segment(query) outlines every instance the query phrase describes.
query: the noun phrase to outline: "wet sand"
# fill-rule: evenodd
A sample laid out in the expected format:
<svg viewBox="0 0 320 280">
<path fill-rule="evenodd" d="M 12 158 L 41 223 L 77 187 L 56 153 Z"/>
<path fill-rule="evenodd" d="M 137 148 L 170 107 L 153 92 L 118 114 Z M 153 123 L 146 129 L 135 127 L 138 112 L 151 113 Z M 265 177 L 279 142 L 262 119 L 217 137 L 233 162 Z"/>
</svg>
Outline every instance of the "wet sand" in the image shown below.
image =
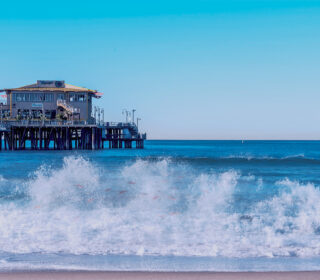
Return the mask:
<svg viewBox="0 0 320 280">
<path fill-rule="evenodd" d="M 36 280 L 40 279 L 51 280 L 94 280 L 102 279 L 111 280 L 115 279 L 120 280 L 158 280 L 162 279 L 167 280 L 189 280 L 194 279 L 205 280 L 209 279 L 226 280 L 249 280 L 253 279 L 260 280 L 291 280 L 304 279 L 302 280 L 320 279 L 320 271 L 306 272 L 99 272 L 77 271 L 72 272 L 68 271 L 66 272 L 58 271 L 46 271 L 44 272 L 6 272 L 0 273 L 0 279 L 10 279 L 14 280 L 23 279 L 32 279 Z"/>
</svg>

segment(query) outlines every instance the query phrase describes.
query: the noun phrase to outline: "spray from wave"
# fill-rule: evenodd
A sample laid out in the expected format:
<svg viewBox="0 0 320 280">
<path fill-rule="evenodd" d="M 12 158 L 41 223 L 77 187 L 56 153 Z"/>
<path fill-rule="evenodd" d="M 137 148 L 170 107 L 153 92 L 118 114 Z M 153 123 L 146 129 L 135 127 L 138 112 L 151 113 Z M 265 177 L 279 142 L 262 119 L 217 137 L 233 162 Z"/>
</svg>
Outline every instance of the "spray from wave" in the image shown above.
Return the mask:
<svg viewBox="0 0 320 280">
<path fill-rule="evenodd" d="M 252 202 L 248 200 L 244 210 L 238 207 L 239 197 L 243 197 L 241 181 L 250 181 L 254 187 L 254 192 L 262 192 L 261 179 L 253 176 L 243 176 L 236 171 L 200 173 L 187 164 L 177 164 L 168 159 L 148 160 L 137 160 L 121 168 L 109 169 L 99 166 L 81 157 L 65 157 L 62 168 L 43 166 L 34 173 L 29 180 L 16 186 L 10 195 L 16 194 L 19 199 L 2 200 L 0 206 L 0 247 L 2 252 L 19 253 L 35 253 L 33 252 L 84 254 L 119 254 L 142 255 L 213 256 L 231 257 L 318 256 L 320 252 L 320 190 L 312 184 L 303 185 L 286 179 L 276 183 L 279 191 L 272 196 Z M 7 183 L 4 179 L 0 187 L 4 189 Z"/>
</svg>

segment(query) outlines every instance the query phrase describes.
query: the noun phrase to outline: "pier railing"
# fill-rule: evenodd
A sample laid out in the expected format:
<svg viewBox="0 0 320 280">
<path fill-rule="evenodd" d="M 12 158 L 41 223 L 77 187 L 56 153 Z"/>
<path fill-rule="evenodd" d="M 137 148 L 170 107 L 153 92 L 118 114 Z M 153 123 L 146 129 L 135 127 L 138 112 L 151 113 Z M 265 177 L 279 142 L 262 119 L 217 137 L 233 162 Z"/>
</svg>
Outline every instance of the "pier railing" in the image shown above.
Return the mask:
<svg viewBox="0 0 320 280">
<path fill-rule="evenodd" d="M 71 120 L 6 120 L 0 125 L 4 127 L 19 126 L 79 126 L 94 125 L 97 123 L 93 120 L 91 121 Z"/>
<path fill-rule="evenodd" d="M 77 127 L 96 126 L 105 129 L 117 129 L 121 130 L 128 129 L 130 133 L 129 135 L 121 134 L 117 134 L 117 137 L 113 135 L 107 136 L 111 139 L 124 139 L 129 138 L 142 139 L 146 139 L 146 134 L 139 133 L 138 128 L 135 123 L 127 122 L 98 122 L 94 119 L 88 121 L 78 120 L 6 120 L 0 123 L 0 130 L 7 130 L 11 127 L 67 127 L 74 126 L 72 127 L 79 126 Z"/>
<path fill-rule="evenodd" d="M 106 122 L 101 125 L 104 125 L 108 127 L 132 127 L 137 126 L 134 123 L 130 122 Z"/>
</svg>

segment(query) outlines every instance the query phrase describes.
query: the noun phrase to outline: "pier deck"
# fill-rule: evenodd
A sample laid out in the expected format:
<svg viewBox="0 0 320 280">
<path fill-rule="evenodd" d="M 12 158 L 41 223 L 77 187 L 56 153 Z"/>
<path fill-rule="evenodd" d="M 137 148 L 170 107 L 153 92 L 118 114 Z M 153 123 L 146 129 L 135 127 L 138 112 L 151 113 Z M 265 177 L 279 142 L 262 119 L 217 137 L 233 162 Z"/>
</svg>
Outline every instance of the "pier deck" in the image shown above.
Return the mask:
<svg viewBox="0 0 320 280">
<path fill-rule="evenodd" d="M 35 150 L 70 150 L 74 149 L 87 150 L 95 150 L 107 148 L 112 149 L 122 149 L 120 148 L 130 149 L 134 147 L 138 149 L 144 149 L 145 134 L 140 134 L 137 127 L 134 123 L 113 123 L 109 122 L 103 123 L 90 123 L 83 121 L 7 121 L 0 124 L 0 150 L 24 150 L 28 149 Z"/>
</svg>

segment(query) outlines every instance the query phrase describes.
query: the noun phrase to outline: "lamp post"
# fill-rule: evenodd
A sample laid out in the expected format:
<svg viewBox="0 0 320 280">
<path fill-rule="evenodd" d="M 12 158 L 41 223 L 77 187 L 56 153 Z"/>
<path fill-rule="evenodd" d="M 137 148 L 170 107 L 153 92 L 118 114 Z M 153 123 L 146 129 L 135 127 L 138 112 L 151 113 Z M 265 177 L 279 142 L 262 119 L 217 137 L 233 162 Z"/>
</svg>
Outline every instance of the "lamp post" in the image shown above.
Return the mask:
<svg viewBox="0 0 320 280">
<path fill-rule="evenodd" d="M 45 115 L 44 112 L 44 106 L 43 102 L 41 103 L 42 107 L 42 109 L 41 107 L 42 111 L 41 109 L 42 113 L 40 117 L 40 119 L 43 126 L 44 124 Z"/>
<path fill-rule="evenodd" d="M 126 123 L 128 123 L 128 119 L 129 111 L 128 111 L 125 109 L 123 109 L 122 114 L 125 114 L 126 116 Z"/>
<path fill-rule="evenodd" d="M 97 123 L 97 108 L 98 107 L 94 106 L 94 122 Z"/>
<path fill-rule="evenodd" d="M 99 106 L 98 108 L 98 125 L 100 125 L 100 120 L 101 112 L 100 114 L 101 110 Z"/>
<path fill-rule="evenodd" d="M 137 109 L 132 109 L 132 121 L 134 125 L 134 119 L 135 121 L 134 117 L 134 114 L 136 110 Z"/>
<path fill-rule="evenodd" d="M 138 128 L 139 120 L 141 120 L 141 118 L 137 118 L 137 130 Z"/>
</svg>

